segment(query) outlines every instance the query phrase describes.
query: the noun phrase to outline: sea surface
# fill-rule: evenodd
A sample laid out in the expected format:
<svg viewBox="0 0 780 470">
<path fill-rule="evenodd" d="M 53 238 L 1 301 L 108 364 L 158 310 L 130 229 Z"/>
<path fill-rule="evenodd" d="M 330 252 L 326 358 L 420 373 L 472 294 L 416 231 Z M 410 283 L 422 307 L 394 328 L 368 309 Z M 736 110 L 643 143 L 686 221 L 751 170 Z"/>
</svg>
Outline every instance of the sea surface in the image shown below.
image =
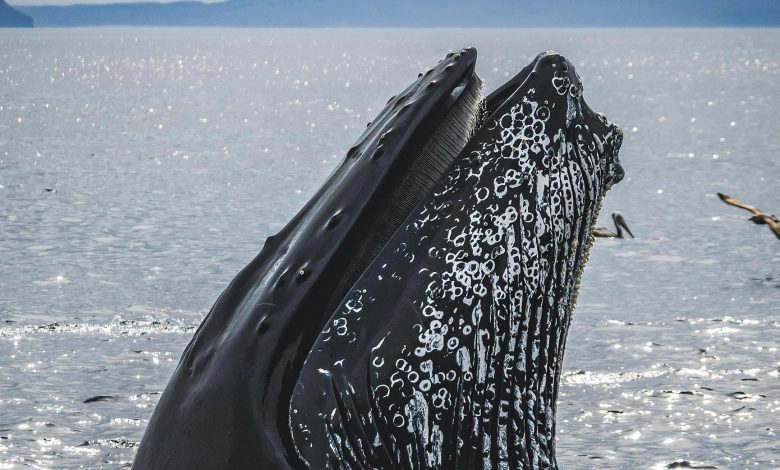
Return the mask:
<svg viewBox="0 0 780 470">
<path fill-rule="evenodd" d="M 584 83 L 586 101 L 625 129 L 621 158 L 628 177 L 607 195 L 600 221 L 611 228 L 610 212 L 621 210 L 637 239 L 597 239 L 585 273 L 568 341 L 558 415 L 558 454 L 562 469 L 663 469 L 670 468 L 779 469 L 780 453 L 780 243 L 767 228 L 747 222 L 748 212 L 721 203 L 715 193 L 724 192 L 770 212 L 780 213 L 780 30 L 739 29 L 533 30 L 436 30 L 112 29 L 0 30 L 0 468 L 120 468 L 129 466 L 159 396 L 197 325 L 230 280 L 310 197 L 387 100 L 451 50 L 473 45 L 479 49 L 478 71 L 490 92 L 542 51 L 554 48 L 572 60 Z"/>
</svg>

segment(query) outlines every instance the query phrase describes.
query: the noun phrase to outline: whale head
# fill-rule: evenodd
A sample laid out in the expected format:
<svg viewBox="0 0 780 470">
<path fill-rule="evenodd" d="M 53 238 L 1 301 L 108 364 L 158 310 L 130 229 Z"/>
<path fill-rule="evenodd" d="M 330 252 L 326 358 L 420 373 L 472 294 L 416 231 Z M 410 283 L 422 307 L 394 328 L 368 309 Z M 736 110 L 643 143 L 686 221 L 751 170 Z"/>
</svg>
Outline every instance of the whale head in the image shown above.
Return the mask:
<svg viewBox="0 0 780 470">
<path fill-rule="evenodd" d="M 313 198 L 225 289 L 189 344 L 151 419 L 134 464 L 135 468 L 249 468 L 261 461 L 267 468 L 393 468 L 397 467 L 432 468 L 555 468 L 555 408 L 565 340 L 594 224 L 604 193 L 624 175 L 617 156 L 622 139 L 621 130 L 585 105 L 580 81 L 572 65 L 557 53 L 543 53 L 508 82 L 481 101 L 481 83 L 474 71 L 476 50 L 455 51 L 388 102 Z"/>
</svg>

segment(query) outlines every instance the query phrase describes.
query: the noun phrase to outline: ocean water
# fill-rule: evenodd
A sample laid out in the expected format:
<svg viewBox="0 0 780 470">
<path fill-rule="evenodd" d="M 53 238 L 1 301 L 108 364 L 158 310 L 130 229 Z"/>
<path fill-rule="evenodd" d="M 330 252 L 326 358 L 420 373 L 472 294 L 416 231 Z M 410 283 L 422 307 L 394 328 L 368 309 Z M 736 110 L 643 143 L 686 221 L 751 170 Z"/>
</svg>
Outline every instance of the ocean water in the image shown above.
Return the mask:
<svg viewBox="0 0 780 470">
<path fill-rule="evenodd" d="M 479 49 L 478 71 L 490 92 L 543 50 L 556 49 L 572 60 L 584 82 L 586 102 L 625 128 L 621 158 L 628 177 L 607 196 L 600 220 L 610 226 L 609 212 L 621 210 L 637 239 L 598 239 L 591 253 L 568 341 L 558 414 L 558 455 L 562 468 L 664 469 L 669 468 L 780 469 L 780 243 L 768 229 L 746 221 L 748 213 L 721 203 L 715 192 L 730 194 L 770 212 L 780 213 L 780 30 L 399 30 L 100 29 L 0 31 L 0 468 L 127 468 L 160 394 L 191 335 L 224 286 L 279 228 L 304 204 L 387 100 L 452 49 L 473 45 Z"/>
</svg>

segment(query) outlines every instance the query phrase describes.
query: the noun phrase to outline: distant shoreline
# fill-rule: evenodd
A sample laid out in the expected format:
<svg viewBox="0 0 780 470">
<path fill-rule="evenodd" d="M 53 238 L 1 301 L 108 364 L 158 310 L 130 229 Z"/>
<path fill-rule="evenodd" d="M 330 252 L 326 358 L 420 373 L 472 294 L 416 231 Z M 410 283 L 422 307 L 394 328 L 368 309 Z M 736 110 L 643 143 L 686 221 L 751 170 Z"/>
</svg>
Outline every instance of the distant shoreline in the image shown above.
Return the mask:
<svg viewBox="0 0 780 470">
<path fill-rule="evenodd" d="M 4 0 L 0 0 L 0 27 L 19 28 L 32 28 L 34 25 L 32 17 L 29 16 L 8 5 Z"/>
<path fill-rule="evenodd" d="M 576 26 L 569 27 L 563 26 L 537 26 L 533 27 L 519 26 L 515 27 L 509 26 L 384 26 L 349 25 L 296 26 L 272 25 L 225 25 L 217 24 L 207 25 L 195 24 L 191 25 L 185 24 L 170 25 L 166 24 L 98 24 L 95 25 L 49 25 L 18 28 L 14 27 L 6 28 L 0 26 L 0 30 L 21 30 L 52 31 L 70 29 L 96 30 L 107 29 L 140 29 L 158 30 L 171 29 L 202 29 L 206 30 L 215 29 L 238 30 L 324 30 L 386 31 L 447 30 L 457 31 L 484 30 L 509 31 L 513 30 L 534 31 L 532 30 L 549 31 L 559 30 L 566 31 L 622 31 L 640 30 L 677 31 L 722 31 L 755 30 L 778 31 L 780 26 L 754 26 L 750 25 L 730 26 Z"/>
<path fill-rule="evenodd" d="M 18 6 L 12 7 L 33 18 L 37 27 L 133 26 L 283 27 L 332 28 L 376 27 L 393 28 L 625 28 L 711 28 L 780 27 L 780 2 L 753 0 L 738 3 L 719 0 L 691 0 L 684 2 L 660 0 L 651 6 L 643 3 L 628 3 L 617 0 L 596 0 L 589 2 L 562 0 L 518 7 L 507 0 L 484 0 L 477 5 L 461 0 L 450 2 L 439 0 L 420 4 L 411 0 L 401 0 L 392 4 L 330 0 L 292 0 L 288 2 L 267 4 L 258 0 L 231 0 L 213 3 L 186 1 L 163 3 L 128 3 Z"/>
</svg>

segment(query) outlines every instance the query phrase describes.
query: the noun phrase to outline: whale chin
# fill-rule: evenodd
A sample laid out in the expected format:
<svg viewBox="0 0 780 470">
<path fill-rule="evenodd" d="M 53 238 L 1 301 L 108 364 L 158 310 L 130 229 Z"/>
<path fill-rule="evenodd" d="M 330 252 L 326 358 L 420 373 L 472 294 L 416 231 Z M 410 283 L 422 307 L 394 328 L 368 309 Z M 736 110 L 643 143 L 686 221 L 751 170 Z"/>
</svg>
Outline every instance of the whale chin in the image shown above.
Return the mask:
<svg viewBox="0 0 780 470">
<path fill-rule="evenodd" d="M 554 413 L 565 337 L 589 243 L 589 234 L 606 190 L 623 177 L 617 154 L 623 137 L 619 129 L 584 104 L 580 79 L 568 61 L 556 53 L 543 53 L 501 87 L 482 100 L 482 83 L 475 73 L 476 50 L 469 48 L 450 54 L 388 102 L 316 194 L 223 291 L 187 347 L 149 423 L 132 468 L 255 468 L 261 463 L 266 468 L 490 468 L 506 464 L 513 468 L 554 467 Z"/>
</svg>

